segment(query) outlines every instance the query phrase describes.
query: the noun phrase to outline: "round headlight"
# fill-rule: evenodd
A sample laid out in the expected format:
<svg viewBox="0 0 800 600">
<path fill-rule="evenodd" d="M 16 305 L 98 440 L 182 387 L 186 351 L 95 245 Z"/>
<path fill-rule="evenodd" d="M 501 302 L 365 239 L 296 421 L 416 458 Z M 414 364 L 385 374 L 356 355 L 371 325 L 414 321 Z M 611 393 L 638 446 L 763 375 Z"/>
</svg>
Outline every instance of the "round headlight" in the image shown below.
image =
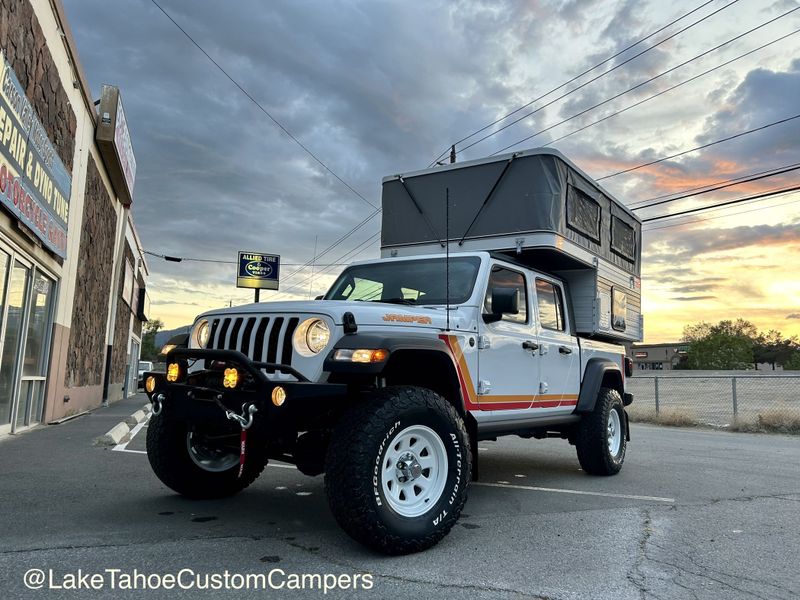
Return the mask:
<svg viewBox="0 0 800 600">
<path fill-rule="evenodd" d="M 209 324 L 207 320 L 201 320 L 197 325 L 195 331 L 195 339 L 198 343 L 198 347 L 202 348 L 206 347 L 208 342 L 210 333 Z"/>
<path fill-rule="evenodd" d="M 315 320 L 309 327 L 306 334 L 306 340 L 308 348 L 315 354 L 320 352 L 327 344 L 330 338 L 330 330 L 325 322 L 321 320 Z"/>
<path fill-rule="evenodd" d="M 318 318 L 310 318 L 302 322 L 297 328 L 293 336 L 293 344 L 296 351 L 301 355 L 307 357 L 314 356 L 323 350 L 327 345 L 330 340 L 330 330 L 326 322 Z"/>
</svg>

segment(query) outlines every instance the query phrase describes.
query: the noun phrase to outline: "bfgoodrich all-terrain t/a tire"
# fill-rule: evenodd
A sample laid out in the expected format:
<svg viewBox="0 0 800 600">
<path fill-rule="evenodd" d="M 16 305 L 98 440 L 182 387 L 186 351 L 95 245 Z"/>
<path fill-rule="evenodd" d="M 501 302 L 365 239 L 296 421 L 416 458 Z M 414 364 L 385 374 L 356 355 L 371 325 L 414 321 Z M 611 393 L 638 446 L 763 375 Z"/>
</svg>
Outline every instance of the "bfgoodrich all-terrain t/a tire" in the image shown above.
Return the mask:
<svg viewBox="0 0 800 600">
<path fill-rule="evenodd" d="M 262 472 L 267 462 L 262 448 L 252 443 L 254 436 L 248 437 L 245 465 L 241 477 L 238 477 L 239 465 L 239 434 L 226 431 L 212 435 L 199 431 L 193 431 L 186 423 L 165 419 L 163 415 L 156 415 L 149 421 L 146 441 L 148 458 L 153 470 L 162 483 L 182 495 L 197 499 L 212 499 L 230 496 L 249 486 Z"/>
<path fill-rule="evenodd" d="M 448 533 L 457 520 L 466 500 L 471 473 L 471 460 L 468 437 L 462 418 L 445 399 L 429 389 L 409 386 L 396 386 L 378 390 L 367 400 L 356 405 L 343 416 L 332 437 L 326 460 L 325 488 L 331 510 L 338 523 L 351 537 L 373 549 L 388 554 L 404 554 L 424 550 L 434 545 Z"/>
<path fill-rule="evenodd" d="M 597 398 L 594 410 L 590 413 L 584 414 L 578 426 L 576 445 L 579 462 L 583 470 L 592 475 L 614 475 L 620 471 L 625 458 L 627 432 L 625 428 L 627 423 L 622 400 L 618 391 L 608 388 L 601 388 Z"/>
</svg>

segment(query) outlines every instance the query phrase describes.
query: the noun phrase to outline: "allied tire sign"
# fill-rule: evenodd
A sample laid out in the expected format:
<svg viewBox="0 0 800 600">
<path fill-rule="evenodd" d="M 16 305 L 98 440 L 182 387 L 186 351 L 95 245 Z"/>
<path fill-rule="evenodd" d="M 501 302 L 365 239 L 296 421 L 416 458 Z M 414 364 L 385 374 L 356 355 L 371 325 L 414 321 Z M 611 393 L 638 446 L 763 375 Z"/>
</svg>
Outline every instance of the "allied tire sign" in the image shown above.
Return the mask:
<svg viewBox="0 0 800 600">
<path fill-rule="evenodd" d="M 237 287 L 255 289 L 259 289 L 278 290 L 279 278 L 280 256 L 276 255 L 270 255 L 246 252 L 239 252 L 237 283 Z"/>
<path fill-rule="evenodd" d="M 43 246 L 62 258 L 66 258 L 71 178 L 26 96 L 13 70 L 6 60 L 4 55 L 0 54 L 0 202 L 14 217 L 40 240 Z"/>
</svg>

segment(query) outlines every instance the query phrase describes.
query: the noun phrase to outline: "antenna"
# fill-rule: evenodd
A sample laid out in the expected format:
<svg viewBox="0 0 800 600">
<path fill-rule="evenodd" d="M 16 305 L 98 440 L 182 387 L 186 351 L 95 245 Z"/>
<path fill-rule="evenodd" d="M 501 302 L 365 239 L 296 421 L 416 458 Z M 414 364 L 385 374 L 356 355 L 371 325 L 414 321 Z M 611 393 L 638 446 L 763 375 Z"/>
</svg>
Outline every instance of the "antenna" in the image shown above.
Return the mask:
<svg viewBox="0 0 800 600">
<path fill-rule="evenodd" d="M 450 291 L 449 268 L 449 255 L 450 233 L 449 210 L 449 186 L 446 190 L 446 238 L 445 242 L 446 254 L 446 330 L 450 331 Z"/>
</svg>

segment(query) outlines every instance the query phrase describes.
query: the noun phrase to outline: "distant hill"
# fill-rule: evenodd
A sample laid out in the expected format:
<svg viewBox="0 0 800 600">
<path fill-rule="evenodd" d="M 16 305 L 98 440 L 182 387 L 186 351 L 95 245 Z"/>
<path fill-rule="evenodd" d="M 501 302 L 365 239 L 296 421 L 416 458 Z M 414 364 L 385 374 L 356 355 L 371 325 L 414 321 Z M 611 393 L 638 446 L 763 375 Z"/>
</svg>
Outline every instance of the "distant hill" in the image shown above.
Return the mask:
<svg viewBox="0 0 800 600">
<path fill-rule="evenodd" d="M 182 333 L 187 333 L 191 329 L 191 325 L 187 325 L 170 330 L 163 330 L 158 332 L 155 337 L 155 345 L 157 349 L 161 348 L 172 336 Z"/>
</svg>

